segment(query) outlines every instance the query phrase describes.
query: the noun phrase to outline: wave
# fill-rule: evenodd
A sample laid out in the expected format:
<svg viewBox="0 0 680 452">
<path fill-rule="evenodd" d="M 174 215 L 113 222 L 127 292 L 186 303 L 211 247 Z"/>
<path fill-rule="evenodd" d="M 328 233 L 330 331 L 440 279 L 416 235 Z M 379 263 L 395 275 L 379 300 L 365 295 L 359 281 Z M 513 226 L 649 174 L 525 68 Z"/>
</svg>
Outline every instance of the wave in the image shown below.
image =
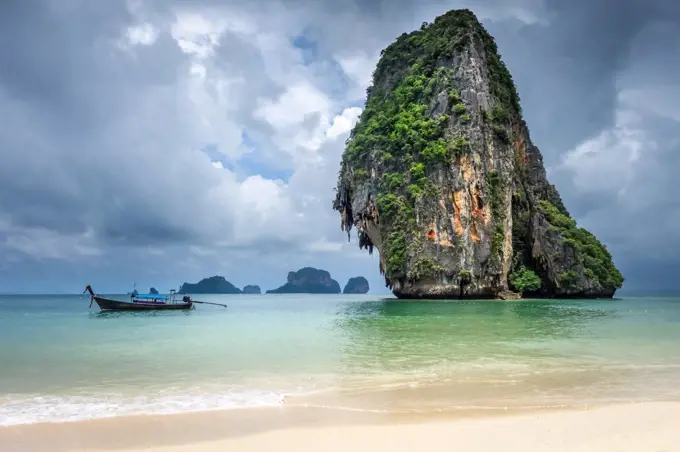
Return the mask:
<svg viewBox="0 0 680 452">
<path fill-rule="evenodd" d="M 47 422 L 71 422 L 120 416 L 166 414 L 221 410 L 280 406 L 288 396 L 294 395 L 294 393 L 271 391 L 249 390 L 230 391 L 221 393 L 211 394 L 184 391 L 180 394 L 133 395 L 113 394 L 81 395 L 34 395 L 12 394 L 0 397 L 0 426 L 7 426 Z"/>
<path fill-rule="evenodd" d="M 363 374 L 320 374 L 304 377 L 300 375 L 272 378 L 250 379 L 247 384 L 213 382 L 191 383 L 178 387 L 174 384 L 151 387 L 129 384 L 125 387 L 80 389 L 85 392 L 63 394 L 0 394 L 0 426 L 6 426 L 47 422 L 70 422 L 120 416 L 166 414 L 279 406 L 329 408 L 340 410 L 380 412 L 418 411 L 420 405 L 427 411 L 467 409 L 495 410 L 520 407 L 537 408 L 541 402 L 549 402 L 549 408 L 561 407 L 570 398 L 575 405 L 622 399 L 675 399 L 680 396 L 676 385 L 679 363 L 592 363 L 567 366 L 562 363 L 537 369 L 530 366 L 488 361 L 488 367 L 468 366 L 464 369 L 454 368 L 449 364 L 411 371 Z M 573 396 L 575 390 L 579 391 L 580 397 Z"/>
</svg>

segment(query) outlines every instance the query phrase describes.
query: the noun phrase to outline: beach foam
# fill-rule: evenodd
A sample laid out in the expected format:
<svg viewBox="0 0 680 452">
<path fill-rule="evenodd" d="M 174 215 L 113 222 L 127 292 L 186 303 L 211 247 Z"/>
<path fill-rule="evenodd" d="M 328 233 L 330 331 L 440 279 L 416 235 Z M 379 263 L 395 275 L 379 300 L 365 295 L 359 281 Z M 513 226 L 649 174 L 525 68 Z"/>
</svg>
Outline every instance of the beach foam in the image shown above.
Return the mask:
<svg viewBox="0 0 680 452">
<path fill-rule="evenodd" d="M 223 393 L 207 394 L 196 391 L 182 391 L 175 394 L 168 393 L 142 396 L 134 396 L 119 394 L 79 395 L 12 395 L 0 397 L 0 426 L 6 426 L 44 422 L 72 422 L 93 419 L 135 415 L 167 414 L 193 412 L 279 406 L 290 393 L 270 391 L 246 390 L 244 391 L 228 391 Z"/>
</svg>

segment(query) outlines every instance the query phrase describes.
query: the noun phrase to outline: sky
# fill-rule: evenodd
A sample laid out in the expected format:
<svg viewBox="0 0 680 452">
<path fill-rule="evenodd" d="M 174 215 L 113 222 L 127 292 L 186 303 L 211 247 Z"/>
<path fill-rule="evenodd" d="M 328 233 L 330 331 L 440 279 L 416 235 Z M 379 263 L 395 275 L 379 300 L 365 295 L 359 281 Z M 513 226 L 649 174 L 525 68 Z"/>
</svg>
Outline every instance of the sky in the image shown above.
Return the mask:
<svg viewBox="0 0 680 452">
<path fill-rule="evenodd" d="M 343 287 L 349 277 L 364 275 L 375 292 L 387 292 L 378 268 L 378 256 L 359 250 L 355 234 L 349 243 L 331 204 L 344 143 L 363 108 L 366 90 L 381 50 L 403 32 L 409 32 L 452 8 L 471 8 L 496 40 L 500 51 L 515 80 L 532 138 L 542 152 L 550 181 L 555 184 L 573 217 L 606 244 L 626 279 L 624 291 L 673 290 L 680 271 L 680 2 L 673 0 L 197 0 L 141 0 L 94 2 L 79 0 L 4 0 L 0 5 L 0 293 L 78 293 L 89 283 L 99 292 L 120 292 L 153 286 L 163 291 L 218 274 L 237 285 L 258 284 L 265 290 L 284 284 L 288 272 L 306 266 L 326 269 Z"/>
</svg>

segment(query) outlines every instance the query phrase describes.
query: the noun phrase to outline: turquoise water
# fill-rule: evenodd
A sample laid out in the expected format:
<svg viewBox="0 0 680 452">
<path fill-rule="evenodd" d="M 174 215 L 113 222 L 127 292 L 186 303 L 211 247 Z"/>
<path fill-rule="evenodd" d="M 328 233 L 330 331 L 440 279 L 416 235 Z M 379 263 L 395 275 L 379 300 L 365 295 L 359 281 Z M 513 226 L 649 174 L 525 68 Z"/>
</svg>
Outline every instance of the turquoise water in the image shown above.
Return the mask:
<svg viewBox="0 0 680 452">
<path fill-rule="evenodd" d="M 122 415 L 286 405 L 395 412 L 479 409 L 531 409 L 628 401 L 680 399 L 680 298 L 625 298 L 612 301 L 406 302 L 366 296 L 265 295 L 261 296 L 203 296 L 194 298 L 229 304 L 229 309 L 203 305 L 189 312 L 99 313 L 96 306 L 88 310 L 89 298 L 77 296 L 0 296 L 0 425 L 71 420 Z"/>
</svg>

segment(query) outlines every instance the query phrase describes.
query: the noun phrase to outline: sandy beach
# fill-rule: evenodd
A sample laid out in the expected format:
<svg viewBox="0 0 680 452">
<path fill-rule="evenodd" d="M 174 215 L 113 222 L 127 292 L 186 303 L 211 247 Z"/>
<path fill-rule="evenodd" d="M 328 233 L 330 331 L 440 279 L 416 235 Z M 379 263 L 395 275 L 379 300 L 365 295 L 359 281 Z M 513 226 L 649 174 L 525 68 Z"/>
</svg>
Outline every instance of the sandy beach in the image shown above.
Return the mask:
<svg viewBox="0 0 680 452">
<path fill-rule="evenodd" d="M 87 451 L 120 450 L 131 452 L 192 452 L 292 450 L 299 451 L 414 451 L 418 450 L 439 451 L 463 450 L 468 451 L 544 451 L 653 452 L 680 451 L 680 402 L 653 402 L 577 410 L 465 418 L 400 421 L 362 415 L 324 416 L 314 410 L 244 410 L 240 414 L 223 412 L 117 418 L 80 422 L 34 424 L 0 429 L 0 450 L 5 452 L 34 451 Z"/>
<path fill-rule="evenodd" d="M 391 303 L 327 297 L 319 299 L 294 297 L 256 300 L 235 296 L 229 299 L 230 311 L 197 311 L 188 315 L 109 317 L 83 314 L 78 299 L 45 297 L 15 302 L 0 321 L 0 425 L 0 452 L 59 452 L 114 451 L 188 452 L 292 450 L 297 451 L 423 451 L 680 451 L 680 351 L 680 304 L 674 299 L 625 300 L 617 302 Z"/>
</svg>

